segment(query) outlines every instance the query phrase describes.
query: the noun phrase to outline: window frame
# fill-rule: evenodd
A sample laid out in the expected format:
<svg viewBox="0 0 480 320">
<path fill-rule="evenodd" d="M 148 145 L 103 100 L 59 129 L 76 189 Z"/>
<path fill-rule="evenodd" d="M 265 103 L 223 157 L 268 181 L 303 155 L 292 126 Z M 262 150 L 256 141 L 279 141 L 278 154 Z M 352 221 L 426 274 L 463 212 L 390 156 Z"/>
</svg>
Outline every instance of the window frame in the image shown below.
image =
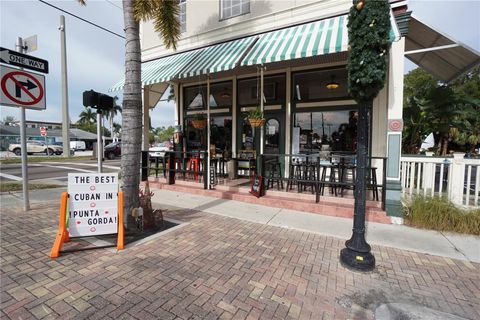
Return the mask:
<svg viewBox="0 0 480 320">
<path fill-rule="evenodd" d="M 240 13 L 235 15 L 233 15 L 226 17 L 223 16 L 223 5 L 222 5 L 224 1 L 230 1 L 231 3 L 231 0 L 219 0 L 219 21 L 222 21 L 227 20 L 232 18 L 237 17 L 251 13 L 251 2 L 250 0 L 239 0 L 240 2 Z M 243 2 L 247 2 L 248 1 L 248 11 L 244 12 L 242 12 Z"/>
<path fill-rule="evenodd" d="M 179 10 L 179 17 L 178 15 L 180 26 L 180 33 L 185 33 L 187 30 L 187 22 L 186 17 L 187 19 L 187 5 L 186 7 L 187 0 L 178 0 Z M 183 14 L 184 18 L 183 29 L 182 26 L 182 22 L 180 18 Z M 184 11 L 182 14 L 182 6 Z"/>
</svg>

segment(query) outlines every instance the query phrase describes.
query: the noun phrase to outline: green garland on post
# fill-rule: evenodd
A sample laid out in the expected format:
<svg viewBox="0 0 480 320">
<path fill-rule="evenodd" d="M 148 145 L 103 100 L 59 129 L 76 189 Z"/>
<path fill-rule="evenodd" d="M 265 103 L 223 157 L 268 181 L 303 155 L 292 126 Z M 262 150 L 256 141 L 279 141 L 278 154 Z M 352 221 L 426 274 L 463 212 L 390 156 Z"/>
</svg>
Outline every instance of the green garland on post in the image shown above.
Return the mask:
<svg viewBox="0 0 480 320">
<path fill-rule="evenodd" d="M 387 0 L 354 0 L 353 5 L 350 10 L 348 22 L 349 50 L 347 68 L 348 73 L 349 91 L 350 95 L 359 103 L 371 103 L 378 93 L 383 87 L 385 82 L 388 58 L 388 53 L 391 43 L 389 39 L 390 25 L 390 20 L 389 13 L 390 7 Z"/>
</svg>

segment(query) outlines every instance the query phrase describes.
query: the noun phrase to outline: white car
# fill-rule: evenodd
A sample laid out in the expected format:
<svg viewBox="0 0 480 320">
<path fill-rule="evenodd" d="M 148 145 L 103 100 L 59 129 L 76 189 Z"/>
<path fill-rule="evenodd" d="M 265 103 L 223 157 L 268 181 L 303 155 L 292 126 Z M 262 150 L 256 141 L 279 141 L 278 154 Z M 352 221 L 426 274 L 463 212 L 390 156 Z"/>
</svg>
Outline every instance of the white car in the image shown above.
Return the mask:
<svg viewBox="0 0 480 320">
<path fill-rule="evenodd" d="M 40 153 L 44 153 L 48 155 L 52 155 L 54 154 L 59 155 L 63 153 L 63 148 L 60 146 L 52 144 L 49 144 L 47 150 L 47 145 L 43 142 L 42 141 L 30 140 L 31 141 L 27 141 L 27 154 Z M 20 156 L 22 151 L 21 150 L 21 145 L 19 144 L 10 144 L 8 150 L 14 153 L 16 154 L 14 155 Z"/>
<path fill-rule="evenodd" d="M 150 158 L 154 158 L 159 157 L 163 158 L 165 155 L 166 151 L 168 151 L 172 150 L 172 144 L 169 142 L 161 142 L 163 143 L 159 143 L 150 148 L 149 151 Z"/>
</svg>

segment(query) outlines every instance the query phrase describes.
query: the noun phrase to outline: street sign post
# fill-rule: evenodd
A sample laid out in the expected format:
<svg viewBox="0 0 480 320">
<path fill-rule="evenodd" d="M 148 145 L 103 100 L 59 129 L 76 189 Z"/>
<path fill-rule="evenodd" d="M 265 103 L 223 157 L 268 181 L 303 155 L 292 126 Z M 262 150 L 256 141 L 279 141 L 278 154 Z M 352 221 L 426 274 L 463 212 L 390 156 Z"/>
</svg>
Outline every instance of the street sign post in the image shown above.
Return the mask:
<svg viewBox="0 0 480 320">
<path fill-rule="evenodd" d="M 48 61 L 32 56 L 21 53 L 1 47 L 0 48 L 0 62 L 23 68 L 32 70 L 37 71 L 43 73 L 49 73 Z"/>
<path fill-rule="evenodd" d="M 4 66 L 0 66 L 0 104 L 8 106 L 29 108 L 31 109 L 42 110 L 46 108 L 45 85 L 45 77 L 46 76 Z"/>
</svg>

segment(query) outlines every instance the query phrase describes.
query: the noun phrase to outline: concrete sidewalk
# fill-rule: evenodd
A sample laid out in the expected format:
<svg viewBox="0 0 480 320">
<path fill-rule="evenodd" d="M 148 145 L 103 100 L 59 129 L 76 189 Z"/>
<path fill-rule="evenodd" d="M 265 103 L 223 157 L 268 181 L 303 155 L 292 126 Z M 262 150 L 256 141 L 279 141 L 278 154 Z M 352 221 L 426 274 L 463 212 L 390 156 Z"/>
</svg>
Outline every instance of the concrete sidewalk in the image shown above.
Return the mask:
<svg viewBox="0 0 480 320">
<path fill-rule="evenodd" d="M 218 215 L 274 226 L 316 233 L 343 239 L 347 239 L 351 237 L 352 219 L 334 217 L 285 209 L 274 208 L 230 200 L 221 199 L 165 190 L 153 189 L 155 194 L 152 201 L 164 209 L 170 206 L 197 210 Z M 480 237 L 412 228 L 404 225 L 390 225 L 371 222 L 367 222 L 367 241 L 373 245 L 380 245 L 405 250 L 480 263 Z"/>
</svg>

